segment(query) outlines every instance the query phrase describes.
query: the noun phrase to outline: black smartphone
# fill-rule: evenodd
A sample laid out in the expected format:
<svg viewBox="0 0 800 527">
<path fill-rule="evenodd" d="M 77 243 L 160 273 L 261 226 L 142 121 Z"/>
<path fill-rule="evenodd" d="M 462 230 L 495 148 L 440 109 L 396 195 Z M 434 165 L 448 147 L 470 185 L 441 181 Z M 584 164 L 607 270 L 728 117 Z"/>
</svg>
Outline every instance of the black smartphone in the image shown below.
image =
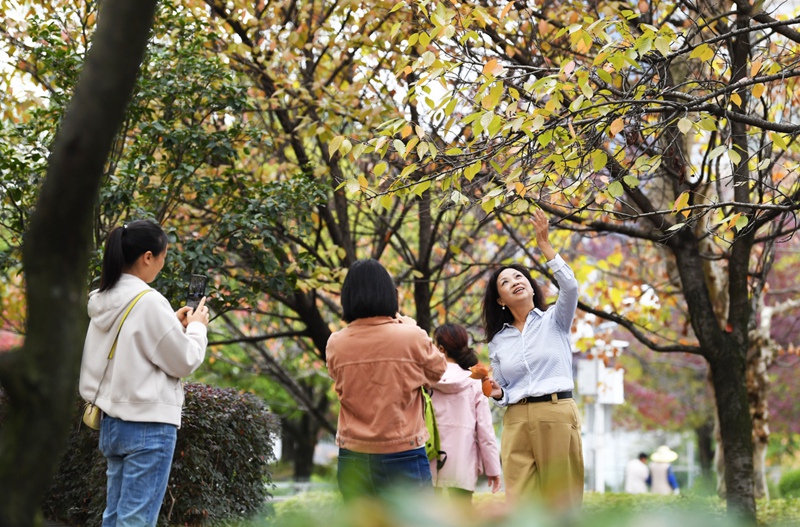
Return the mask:
<svg viewBox="0 0 800 527">
<path fill-rule="evenodd" d="M 194 309 L 196 309 L 200 301 L 205 295 L 208 277 L 203 275 L 192 274 L 188 286 L 186 305 Z"/>
</svg>

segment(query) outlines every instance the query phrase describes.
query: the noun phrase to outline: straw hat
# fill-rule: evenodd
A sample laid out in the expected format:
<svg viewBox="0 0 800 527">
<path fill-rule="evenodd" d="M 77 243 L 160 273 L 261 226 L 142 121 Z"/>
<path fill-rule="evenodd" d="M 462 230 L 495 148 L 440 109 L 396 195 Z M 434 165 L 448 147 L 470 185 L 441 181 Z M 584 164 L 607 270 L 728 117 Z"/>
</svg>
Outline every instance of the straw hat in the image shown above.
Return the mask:
<svg viewBox="0 0 800 527">
<path fill-rule="evenodd" d="M 667 445 L 663 445 L 658 447 L 656 451 L 649 457 L 653 462 L 664 463 L 671 463 L 678 458 L 678 453 L 674 452 Z"/>
</svg>

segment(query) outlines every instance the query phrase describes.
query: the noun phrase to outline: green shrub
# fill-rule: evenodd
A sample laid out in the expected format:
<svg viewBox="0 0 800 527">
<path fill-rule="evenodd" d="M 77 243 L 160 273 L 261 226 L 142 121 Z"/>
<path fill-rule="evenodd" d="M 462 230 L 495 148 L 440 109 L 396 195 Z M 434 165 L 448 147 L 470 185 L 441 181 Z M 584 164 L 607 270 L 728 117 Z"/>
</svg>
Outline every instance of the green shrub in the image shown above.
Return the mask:
<svg viewBox="0 0 800 527">
<path fill-rule="evenodd" d="M 159 518 L 159 525 L 206 525 L 237 517 L 244 517 L 263 508 L 271 481 L 268 465 L 274 458 L 273 438 L 277 428 L 277 419 L 267 411 L 261 399 L 251 394 L 240 394 L 232 389 L 223 389 L 197 384 L 185 384 L 186 399 L 167 491 Z M 98 433 L 77 425 L 70 435 L 69 445 L 43 506 L 45 516 L 73 525 L 100 525 L 105 503 L 105 460 L 97 448 Z M 83 402 L 76 402 L 75 423 L 79 422 L 78 414 Z"/>
<path fill-rule="evenodd" d="M 796 498 L 800 497 L 800 470 L 792 470 L 783 474 L 780 479 L 778 486 L 781 498 Z"/>
</svg>

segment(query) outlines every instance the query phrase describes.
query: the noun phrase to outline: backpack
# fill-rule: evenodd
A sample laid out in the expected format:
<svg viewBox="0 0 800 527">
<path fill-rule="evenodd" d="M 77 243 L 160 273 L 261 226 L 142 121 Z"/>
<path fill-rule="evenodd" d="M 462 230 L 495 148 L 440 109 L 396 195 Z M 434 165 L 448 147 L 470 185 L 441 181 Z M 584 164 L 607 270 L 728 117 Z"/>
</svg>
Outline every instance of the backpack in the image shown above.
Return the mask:
<svg viewBox="0 0 800 527">
<path fill-rule="evenodd" d="M 444 466 L 447 459 L 447 453 L 441 450 L 440 439 L 434 409 L 430 395 L 424 387 L 420 387 L 423 397 L 423 411 L 426 427 L 430 436 L 426 444 L 425 448 L 427 456 L 430 461 L 436 460 L 436 465 L 438 471 Z"/>
</svg>

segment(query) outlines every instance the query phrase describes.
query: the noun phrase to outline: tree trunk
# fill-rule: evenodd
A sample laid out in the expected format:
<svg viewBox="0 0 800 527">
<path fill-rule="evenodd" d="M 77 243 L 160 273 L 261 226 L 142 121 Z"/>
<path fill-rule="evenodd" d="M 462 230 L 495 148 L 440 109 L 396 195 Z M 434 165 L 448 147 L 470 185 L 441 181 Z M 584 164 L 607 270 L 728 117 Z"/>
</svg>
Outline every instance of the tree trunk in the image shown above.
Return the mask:
<svg viewBox="0 0 800 527">
<path fill-rule="evenodd" d="M 294 477 L 295 481 L 309 481 L 313 472 L 314 462 L 314 455 L 319 427 L 316 420 L 312 419 L 305 413 L 297 424 L 298 433 L 295 438 L 294 453 Z"/>
<path fill-rule="evenodd" d="M 136 80 L 154 16 L 156 0 L 108 0 L 101 5 L 96 32 L 77 86 L 56 138 L 41 193 L 25 237 L 23 260 L 26 281 L 28 314 L 25 343 L 22 349 L 3 355 L 0 365 L 0 379 L 9 397 L 10 404 L 0 436 L 0 505 L 0 525 L 7 527 L 38 525 L 41 521 L 40 504 L 65 447 L 72 418 L 80 357 L 87 323 L 85 306 L 89 256 L 93 244 L 91 222 L 105 163 L 114 137 L 121 123 Z"/>
<path fill-rule="evenodd" d="M 725 403 L 717 405 L 721 443 L 718 448 L 720 455 L 724 456 L 724 481 L 728 511 L 754 523 L 755 519 L 755 503 L 753 477 L 753 452 L 752 429 L 745 378 L 745 363 L 743 350 L 737 350 L 734 342 L 729 342 L 727 352 L 710 361 L 712 379 L 717 401 Z"/>
<path fill-rule="evenodd" d="M 698 445 L 698 457 L 701 470 L 701 479 L 705 482 L 711 484 L 714 480 L 714 465 L 713 465 L 715 453 L 714 444 L 714 426 L 713 422 L 707 422 L 695 428 L 695 432 Z"/>
<path fill-rule="evenodd" d="M 697 238 L 687 230 L 671 238 L 668 243 L 676 257 L 682 286 L 689 311 L 693 330 L 702 347 L 702 354 L 710 364 L 710 374 L 716 397 L 721 442 L 718 446 L 718 455 L 724 455 L 726 498 L 729 513 L 751 523 L 755 523 L 756 513 L 753 489 L 753 453 L 752 430 L 745 373 L 749 321 L 751 314 L 747 285 L 748 281 L 748 265 L 752 238 L 747 236 L 739 237 L 734 244 L 729 262 L 729 291 L 730 307 L 727 326 L 721 327 L 714 312 Z"/>
</svg>

